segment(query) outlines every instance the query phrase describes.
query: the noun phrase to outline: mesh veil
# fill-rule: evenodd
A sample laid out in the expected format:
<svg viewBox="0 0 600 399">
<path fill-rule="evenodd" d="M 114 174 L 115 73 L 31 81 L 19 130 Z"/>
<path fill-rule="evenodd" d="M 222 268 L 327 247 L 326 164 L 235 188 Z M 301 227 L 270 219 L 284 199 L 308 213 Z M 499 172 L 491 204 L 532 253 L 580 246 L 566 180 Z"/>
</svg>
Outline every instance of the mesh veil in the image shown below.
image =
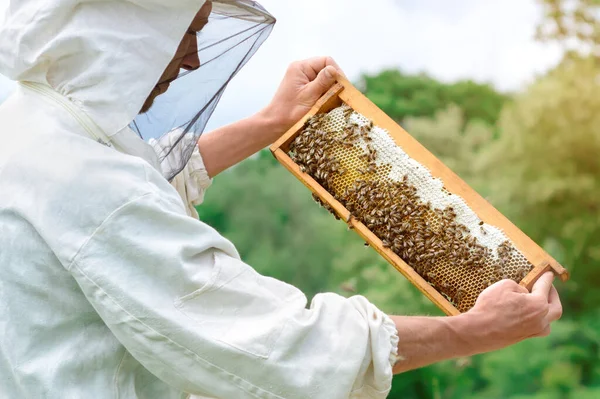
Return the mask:
<svg viewBox="0 0 600 399">
<path fill-rule="evenodd" d="M 246 0 L 213 0 L 211 12 L 207 23 L 200 32 L 195 33 L 200 67 L 193 70 L 181 69 L 177 77 L 160 83 L 169 83 L 168 90 L 156 98 L 151 108 L 133 121 L 131 127 L 143 140 L 152 144 L 160 142 L 158 154 L 164 177 L 171 181 L 185 167 L 196 148 L 196 144 L 229 82 L 250 59 L 271 33 L 276 20 L 258 2 Z"/>
</svg>

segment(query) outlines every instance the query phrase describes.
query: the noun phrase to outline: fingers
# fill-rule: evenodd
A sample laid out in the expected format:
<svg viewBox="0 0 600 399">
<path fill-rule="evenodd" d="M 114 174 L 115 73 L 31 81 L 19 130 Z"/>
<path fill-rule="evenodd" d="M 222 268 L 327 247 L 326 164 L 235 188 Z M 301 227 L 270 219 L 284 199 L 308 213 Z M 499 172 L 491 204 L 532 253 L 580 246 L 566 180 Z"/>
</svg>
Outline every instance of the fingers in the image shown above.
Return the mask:
<svg viewBox="0 0 600 399">
<path fill-rule="evenodd" d="M 536 334 L 535 338 L 536 337 L 546 337 L 550 335 L 551 331 L 551 326 L 548 324 L 540 333 Z"/>
<path fill-rule="evenodd" d="M 341 68 L 332 57 L 325 57 L 327 66 L 334 67 L 338 74 L 339 74 L 345 77 L 345 75 L 342 69 Z"/>
<path fill-rule="evenodd" d="M 311 101 L 315 101 L 325 93 L 336 82 L 337 72 L 335 68 L 331 66 L 327 66 L 322 70 L 320 71 L 315 80 L 310 83 L 306 86 L 306 91 L 308 94 Z"/>
<path fill-rule="evenodd" d="M 545 337 L 551 334 L 551 324 L 561 318 L 563 310 L 559 295 L 556 289 L 552 284 L 554 277 L 553 273 L 546 273 L 535 284 L 531 294 L 532 299 L 535 295 L 536 300 L 545 310 L 545 315 L 543 321 L 543 328 L 541 332 L 535 335 L 537 337 Z"/>
<path fill-rule="evenodd" d="M 560 319 L 562 316 L 563 310 L 559 295 L 555 287 L 552 285 L 550 292 L 548 301 L 549 303 L 549 311 L 547 316 L 550 322 L 553 322 Z"/>
<path fill-rule="evenodd" d="M 315 80 L 320 72 L 324 69 L 328 67 L 332 67 L 339 73 L 341 73 L 341 69 L 337 63 L 330 57 L 315 57 L 303 61 L 299 61 L 297 64 L 310 81 Z"/>
<path fill-rule="evenodd" d="M 529 291 L 524 287 L 520 285 L 514 281 L 509 279 L 504 279 L 506 280 L 501 280 L 490 286 L 488 289 L 490 289 L 493 287 L 497 287 L 500 289 L 514 292 L 519 293 L 529 293 Z"/>
<path fill-rule="evenodd" d="M 532 289 L 532 295 L 540 296 L 544 298 L 548 298 L 553 287 L 554 274 L 551 272 L 547 272 L 539 278 L 537 282 L 534 285 Z"/>
<path fill-rule="evenodd" d="M 524 287 L 512 280 L 506 279 L 505 280 L 501 280 L 491 285 L 484 290 L 479 296 L 476 301 L 476 307 L 481 304 L 489 301 L 493 302 L 497 302 L 501 298 L 507 293 L 520 294 L 529 294 L 529 291 Z"/>
<path fill-rule="evenodd" d="M 317 73 L 328 66 L 332 66 L 337 70 L 342 70 L 332 57 L 315 57 L 309 59 L 305 61 L 306 65 L 311 68 Z"/>
</svg>

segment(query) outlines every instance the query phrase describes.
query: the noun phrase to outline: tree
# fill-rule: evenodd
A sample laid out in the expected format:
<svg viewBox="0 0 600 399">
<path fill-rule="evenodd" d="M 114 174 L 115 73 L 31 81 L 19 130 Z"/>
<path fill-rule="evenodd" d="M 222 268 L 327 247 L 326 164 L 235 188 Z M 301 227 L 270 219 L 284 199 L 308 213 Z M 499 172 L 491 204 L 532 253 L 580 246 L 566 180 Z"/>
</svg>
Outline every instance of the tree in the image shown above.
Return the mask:
<svg viewBox="0 0 600 399">
<path fill-rule="evenodd" d="M 501 137 L 482 152 L 478 160 L 479 172 L 489 182 L 492 201 L 536 241 L 545 245 L 550 252 L 572 272 L 572 280 L 565 288 L 563 296 L 572 317 L 597 307 L 600 298 L 597 289 L 600 283 L 600 187 L 600 128 L 600 83 L 598 69 L 594 60 L 590 57 L 567 59 L 515 100 L 503 113 L 499 124 Z"/>
<path fill-rule="evenodd" d="M 472 163 L 482 149 L 493 140 L 495 128 L 484 123 L 479 120 L 468 122 L 462 111 L 458 106 L 452 104 L 447 108 L 439 111 L 431 118 L 420 118 L 410 117 L 405 119 L 405 126 L 408 132 L 451 169 L 469 183 L 476 185 L 480 182 L 473 175 Z M 478 187 L 483 190 L 486 187 Z"/>
<path fill-rule="evenodd" d="M 464 116 L 464 128 L 469 122 L 478 121 L 491 125 L 496 123 L 503 105 L 508 101 L 509 97 L 497 91 L 490 85 L 477 83 L 470 80 L 447 84 L 438 81 L 425 74 L 407 75 L 398 70 L 386 70 L 374 75 L 364 75 L 360 84 L 358 85 L 367 96 L 386 113 L 401 124 L 409 117 L 423 117 L 432 118 L 439 111 L 445 110 L 452 104 L 458 106 Z"/>
<path fill-rule="evenodd" d="M 562 43 L 568 52 L 588 51 L 598 60 L 600 60 L 600 0 L 538 0 L 541 4 L 544 10 L 544 21 L 537 27 L 537 37 L 543 41 L 556 41 Z"/>
</svg>

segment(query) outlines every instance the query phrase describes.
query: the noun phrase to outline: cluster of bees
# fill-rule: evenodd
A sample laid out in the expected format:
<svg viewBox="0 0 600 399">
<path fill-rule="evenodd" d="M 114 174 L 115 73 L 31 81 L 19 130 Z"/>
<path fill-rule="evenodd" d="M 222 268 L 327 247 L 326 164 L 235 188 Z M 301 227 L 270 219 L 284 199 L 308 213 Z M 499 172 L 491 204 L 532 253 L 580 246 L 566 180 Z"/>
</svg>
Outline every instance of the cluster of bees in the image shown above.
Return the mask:
<svg viewBox="0 0 600 399">
<path fill-rule="evenodd" d="M 361 126 L 349 121 L 350 109 L 345 109 L 346 125 L 342 132 L 329 132 L 321 128 L 328 114 L 319 114 L 309 120 L 304 129 L 291 144 L 289 154 L 303 172 L 307 173 L 344 205 L 354 218 L 361 222 L 381 240 L 383 247 L 389 248 L 463 312 L 473 305 L 481 291 L 497 281 L 508 278 L 519 281 L 532 269 L 532 265 L 507 241 L 498 246 L 494 255 L 490 248 L 480 245 L 467 227 L 457 222 L 457 214 L 453 208 L 437 209 L 419 198 L 417 188 L 409 182 L 408 175 L 401 181 L 393 181 L 376 173 L 381 166 L 375 148 L 371 145 L 373 122 Z M 347 151 L 355 151 L 360 162 L 349 162 L 361 165 L 350 171 L 347 160 L 343 162 L 335 155 L 340 155 L 340 145 Z M 313 195 L 315 201 L 339 218 L 332 208 Z M 347 173 L 357 177 L 348 180 Z M 486 233 L 481 222 L 482 234 Z M 348 182 L 340 185 L 340 181 Z"/>
<path fill-rule="evenodd" d="M 466 227 L 455 222 L 456 214 L 451 207 L 441 210 L 432 208 L 430 204 L 421 202 L 418 197 L 416 188 L 405 181 L 388 183 L 388 182 L 360 180 L 340 197 L 341 201 L 352 214 L 382 240 L 382 245 L 391 249 L 420 274 L 432 278 L 437 277 L 431 269 L 439 258 L 452 259 L 454 265 L 475 268 L 483 266 L 488 256 L 488 248 L 479 245 L 472 236 L 467 236 L 468 232 Z"/>
</svg>

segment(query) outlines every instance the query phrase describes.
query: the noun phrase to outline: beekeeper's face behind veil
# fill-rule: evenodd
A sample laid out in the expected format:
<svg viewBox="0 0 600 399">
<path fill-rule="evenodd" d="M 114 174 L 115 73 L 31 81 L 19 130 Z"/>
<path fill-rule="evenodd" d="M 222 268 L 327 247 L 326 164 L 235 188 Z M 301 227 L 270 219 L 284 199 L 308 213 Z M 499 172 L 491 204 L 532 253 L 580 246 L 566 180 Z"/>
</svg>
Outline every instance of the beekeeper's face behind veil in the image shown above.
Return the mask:
<svg viewBox="0 0 600 399">
<path fill-rule="evenodd" d="M 47 86 L 72 102 L 89 120 L 85 128 L 93 137 L 127 153 L 144 157 L 156 166 L 166 157 L 171 161 L 162 165 L 163 175 L 169 180 L 182 170 L 192 154 L 197 141 L 228 83 L 253 55 L 270 33 L 275 21 L 258 3 L 248 0 L 116 0 L 99 1 L 87 0 L 25 0 L 10 2 L 6 18 L 0 26 L 0 72 L 12 79 Z M 160 139 L 168 133 L 171 145 L 162 145 L 158 155 L 145 143 Z"/>
<path fill-rule="evenodd" d="M 164 93 L 168 90 L 170 83 L 178 77 L 180 70 L 191 71 L 197 70 L 200 66 L 200 61 L 198 53 L 198 45 L 197 36 L 208 22 L 212 9 L 212 1 L 207 0 L 193 20 L 188 30 L 184 36 L 177 50 L 173 59 L 168 65 L 160 78 L 158 83 L 152 90 L 141 109 L 141 113 L 147 113 L 152 106 L 156 97 Z"/>
</svg>

